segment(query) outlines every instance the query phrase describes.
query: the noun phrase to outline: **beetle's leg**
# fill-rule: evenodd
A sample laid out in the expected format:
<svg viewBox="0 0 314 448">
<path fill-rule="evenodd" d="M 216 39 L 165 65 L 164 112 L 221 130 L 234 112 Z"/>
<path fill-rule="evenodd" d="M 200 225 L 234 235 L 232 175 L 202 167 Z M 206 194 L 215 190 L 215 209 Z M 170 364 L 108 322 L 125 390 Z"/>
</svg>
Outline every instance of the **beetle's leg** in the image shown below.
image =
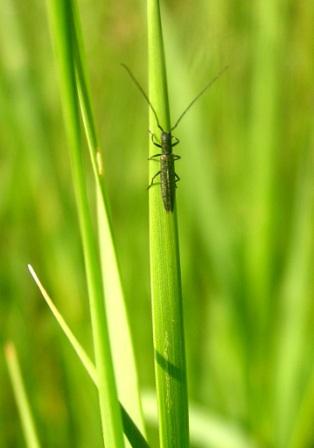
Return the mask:
<svg viewBox="0 0 314 448">
<path fill-rule="evenodd" d="M 151 136 L 151 140 L 154 145 L 160 148 L 162 147 L 158 140 L 157 139 L 154 133 L 153 134 L 150 130 L 148 131 Z"/>
<path fill-rule="evenodd" d="M 181 159 L 181 156 L 174 154 L 173 155 L 173 160 L 177 160 Z"/>
<path fill-rule="evenodd" d="M 152 177 L 151 181 L 152 182 L 148 185 L 147 190 L 154 185 L 154 180 L 159 174 L 160 176 L 161 171 L 159 171 Z"/>
<path fill-rule="evenodd" d="M 172 143 L 171 144 L 172 147 L 176 146 L 179 142 L 180 144 L 180 140 L 176 137 L 172 136 L 173 137 L 171 138 L 176 140 Z"/>
<path fill-rule="evenodd" d="M 181 179 L 180 178 L 175 172 L 175 182 L 177 182 Z"/>
<path fill-rule="evenodd" d="M 156 154 L 148 158 L 148 160 L 152 160 L 157 161 L 159 161 L 159 159 L 157 160 L 157 158 L 158 158 L 163 154 Z"/>
</svg>

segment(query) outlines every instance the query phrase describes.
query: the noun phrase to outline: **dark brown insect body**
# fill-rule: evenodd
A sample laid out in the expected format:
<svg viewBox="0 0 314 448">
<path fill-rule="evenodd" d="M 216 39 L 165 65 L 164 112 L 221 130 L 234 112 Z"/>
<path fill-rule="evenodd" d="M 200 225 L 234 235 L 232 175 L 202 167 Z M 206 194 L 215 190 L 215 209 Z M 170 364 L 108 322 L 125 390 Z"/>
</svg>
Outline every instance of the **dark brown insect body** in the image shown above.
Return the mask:
<svg viewBox="0 0 314 448">
<path fill-rule="evenodd" d="M 172 148 L 180 142 L 176 137 L 173 142 L 173 137 L 170 132 L 161 131 L 161 139 L 160 143 L 155 141 L 153 133 L 152 136 L 152 141 L 155 146 L 161 148 L 162 152 L 151 157 L 150 160 L 155 160 L 159 158 L 160 162 L 160 170 L 154 175 L 148 189 L 154 184 L 154 180 L 159 174 L 160 176 L 161 193 L 165 211 L 173 211 L 174 207 L 175 199 L 176 182 L 179 180 L 179 176 L 175 172 L 174 162 L 181 157 L 172 153 Z"/>
<path fill-rule="evenodd" d="M 161 153 L 153 155 L 149 160 L 160 160 L 160 170 L 154 175 L 148 188 L 154 185 L 154 180 L 159 174 L 160 176 L 161 194 L 165 210 L 168 212 L 173 211 L 175 202 L 176 183 L 180 178 L 175 172 L 174 162 L 181 157 L 172 153 L 172 148 L 180 142 L 177 138 L 172 136 L 171 132 L 177 127 L 179 123 L 190 108 L 221 75 L 227 68 L 226 67 L 204 87 L 194 99 L 188 105 L 181 114 L 175 123 L 168 132 L 163 129 L 159 121 L 157 113 L 154 107 L 150 101 L 147 95 L 128 67 L 124 64 L 122 64 L 137 87 L 142 94 L 149 105 L 155 117 L 157 125 L 161 132 L 160 142 L 157 140 L 155 135 L 150 132 L 153 144 L 161 149 Z"/>
</svg>

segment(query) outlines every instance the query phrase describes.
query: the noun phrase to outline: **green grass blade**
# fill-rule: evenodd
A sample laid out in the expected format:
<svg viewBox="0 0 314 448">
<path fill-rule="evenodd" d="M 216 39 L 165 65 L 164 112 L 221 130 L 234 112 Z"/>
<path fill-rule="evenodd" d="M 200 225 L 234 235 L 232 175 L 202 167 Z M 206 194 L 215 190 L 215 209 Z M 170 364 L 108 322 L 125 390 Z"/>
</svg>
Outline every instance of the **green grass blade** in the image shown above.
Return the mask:
<svg viewBox="0 0 314 448">
<path fill-rule="evenodd" d="M 5 347 L 5 356 L 16 401 L 21 421 L 26 444 L 28 448 L 40 448 L 40 445 L 33 418 L 28 398 L 26 394 L 18 359 L 15 347 L 12 342 L 8 342 Z"/>
<path fill-rule="evenodd" d="M 161 199 L 160 188 L 153 186 L 149 192 L 150 259 L 152 304 L 155 369 L 159 419 L 160 441 L 161 447 L 178 447 L 183 448 L 189 445 L 188 407 L 184 334 L 180 267 L 176 210 L 172 212 L 166 212 Z M 159 3 L 158 0 L 148 0 L 148 48 L 149 70 L 149 97 L 156 110 L 161 126 L 166 130 L 170 130 L 170 121 L 165 62 Z M 154 115 L 150 109 L 150 128 L 156 135 L 160 134 Z M 156 163 L 150 161 L 150 179 L 157 172 Z M 150 142 L 150 156 L 156 153 L 156 147 Z"/>
<path fill-rule="evenodd" d="M 27 266 L 31 275 L 53 315 L 67 338 L 82 364 L 88 374 L 95 385 L 98 387 L 97 373 L 96 368 L 66 322 L 39 279 L 31 264 Z M 138 448 L 147 448 L 148 445 L 144 437 L 134 421 L 122 404 L 120 404 L 121 408 L 122 421 L 123 421 L 124 432 L 131 447 Z"/>
<path fill-rule="evenodd" d="M 62 315 L 50 297 L 46 290 L 43 286 L 32 266 L 28 264 L 28 269 L 33 279 L 41 293 L 50 310 L 63 331 L 73 348 L 87 372 L 90 377 L 97 387 L 97 374 L 96 369 L 93 363 L 88 356 L 85 351 L 82 347 L 65 321 Z"/>
<path fill-rule="evenodd" d="M 88 202 L 85 175 L 82 158 L 82 146 L 80 136 L 80 126 L 78 100 L 76 91 L 73 40 L 72 30 L 69 26 L 72 12 L 69 3 L 62 0 L 48 1 L 52 34 L 55 46 L 58 64 L 62 102 L 65 122 L 69 143 L 71 159 L 72 174 L 78 212 L 89 295 L 95 355 L 98 379 L 98 391 L 104 443 L 107 448 L 119 448 L 124 446 L 123 437 L 121 415 L 118 401 L 111 354 L 108 328 L 104 303 L 103 288 L 97 244 L 93 229 L 91 214 Z"/>
<path fill-rule="evenodd" d="M 98 140 L 93 115 L 88 85 L 87 71 L 84 62 L 84 49 L 78 12 L 73 1 L 73 37 L 75 44 L 75 58 L 77 86 L 82 117 L 95 179 L 96 187 L 98 217 L 99 243 L 106 302 L 106 306 L 116 379 L 118 389 L 119 399 L 133 419 L 139 429 L 145 436 L 145 428 L 140 398 L 140 394 L 136 364 L 128 318 L 125 305 L 125 301 L 113 237 L 111 223 L 108 211 L 107 196 L 104 181 L 104 175 L 102 167 L 101 152 L 98 145 Z M 128 372 L 127 380 L 124 372 Z"/>
</svg>

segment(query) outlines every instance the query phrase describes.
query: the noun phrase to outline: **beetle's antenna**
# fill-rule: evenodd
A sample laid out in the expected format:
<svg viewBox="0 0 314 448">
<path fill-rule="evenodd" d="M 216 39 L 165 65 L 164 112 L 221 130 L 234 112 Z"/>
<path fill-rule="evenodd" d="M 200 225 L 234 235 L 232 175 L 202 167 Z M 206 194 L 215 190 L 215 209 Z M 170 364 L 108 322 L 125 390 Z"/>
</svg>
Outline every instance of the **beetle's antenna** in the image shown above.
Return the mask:
<svg viewBox="0 0 314 448">
<path fill-rule="evenodd" d="M 177 120 L 175 124 L 171 129 L 172 132 L 178 125 L 184 116 L 192 106 L 205 92 L 208 88 L 214 84 L 217 79 L 227 70 L 229 66 L 225 66 L 214 78 L 210 80 L 210 81 L 199 93 L 184 110 L 181 114 Z"/>
<path fill-rule="evenodd" d="M 131 71 L 125 64 L 121 63 L 121 66 L 126 70 L 130 77 L 137 87 L 144 97 L 151 108 L 152 111 L 155 117 L 158 128 L 163 132 L 163 129 L 160 124 L 158 118 L 157 113 L 155 109 L 151 103 L 147 95 L 144 90 Z"/>
</svg>

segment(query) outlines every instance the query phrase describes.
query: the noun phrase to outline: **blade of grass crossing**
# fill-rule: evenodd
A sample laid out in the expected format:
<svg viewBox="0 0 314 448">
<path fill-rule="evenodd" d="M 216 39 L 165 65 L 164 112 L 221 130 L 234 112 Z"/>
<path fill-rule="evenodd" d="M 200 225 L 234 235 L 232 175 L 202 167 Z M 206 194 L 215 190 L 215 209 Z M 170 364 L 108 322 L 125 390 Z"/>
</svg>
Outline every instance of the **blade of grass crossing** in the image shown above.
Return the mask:
<svg viewBox="0 0 314 448">
<path fill-rule="evenodd" d="M 160 193 L 160 188 L 152 187 L 149 192 L 150 259 L 152 304 L 155 369 L 159 419 L 160 447 L 183 448 L 189 446 L 188 406 L 187 392 L 183 319 L 181 284 L 176 211 L 168 212 L 164 209 Z M 161 126 L 166 130 L 170 130 L 170 123 L 165 62 L 162 33 L 159 2 L 155 0 L 148 0 L 148 25 L 149 97 L 157 112 Z M 159 132 L 154 115 L 150 110 L 150 129 L 155 132 Z M 156 172 L 156 163 L 150 162 L 150 179 Z M 150 142 L 150 157 L 156 152 L 155 146 Z"/>
<path fill-rule="evenodd" d="M 131 335 L 118 263 L 112 232 L 112 228 L 107 203 L 107 196 L 104 182 L 101 155 L 98 145 L 98 140 L 89 93 L 87 72 L 84 62 L 84 49 L 78 10 L 74 1 L 72 3 L 72 26 L 75 51 L 75 60 L 77 87 L 82 117 L 95 179 L 96 188 L 98 219 L 99 241 L 103 279 L 105 292 L 106 306 L 116 379 L 120 401 L 133 419 L 141 433 L 145 436 L 145 428 L 141 405 L 137 371 Z M 128 372 L 127 379 L 124 372 Z"/>
<path fill-rule="evenodd" d="M 57 322 L 61 328 L 71 345 L 86 371 L 97 388 L 98 384 L 97 373 L 96 368 L 66 322 L 62 315 L 52 300 L 44 287 L 38 277 L 32 266 L 28 265 L 29 272 L 39 289 L 44 299 L 51 311 Z M 144 437 L 129 414 L 124 408 L 122 404 L 120 404 L 121 408 L 121 412 L 125 436 L 133 448 L 148 448 L 148 445 Z"/>
<path fill-rule="evenodd" d="M 99 383 L 98 392 L 104 442 L 105 446 L 117 448 L 124 446 L 123 437 L 121 415 L 118 402 L 109 339 L 107 320 L 104 306 L 103 289 L 98 250 L 93 228 L 91 214 L 89 209 L 84 170 L 82 159 L 78 102 L 76 91 L 75 74 L 73 55 L 73 38 L 71 29 L 69 25 L 71 18 L 71 8 L 69 3 L 62 0 L 48 1 L 52 33 L 52 37 L 54 41 L 58 64 L 61 94 L 65 122 L 69 143 L 73 182 L 76 198 L 83 249 L 89 295 L 96 365 Z"/>
<path fill-rule="evenodd" d="M 22 376 L 16 351 L 14 344 L 12 342 L 8 342 L 5 347 L 5 356 L 16 401 L 21 421 L 26 444 L 28 448 L 40 448 L 39 439 L 36 430 L 30 406 L 23 382 Z"/>
</svg>

